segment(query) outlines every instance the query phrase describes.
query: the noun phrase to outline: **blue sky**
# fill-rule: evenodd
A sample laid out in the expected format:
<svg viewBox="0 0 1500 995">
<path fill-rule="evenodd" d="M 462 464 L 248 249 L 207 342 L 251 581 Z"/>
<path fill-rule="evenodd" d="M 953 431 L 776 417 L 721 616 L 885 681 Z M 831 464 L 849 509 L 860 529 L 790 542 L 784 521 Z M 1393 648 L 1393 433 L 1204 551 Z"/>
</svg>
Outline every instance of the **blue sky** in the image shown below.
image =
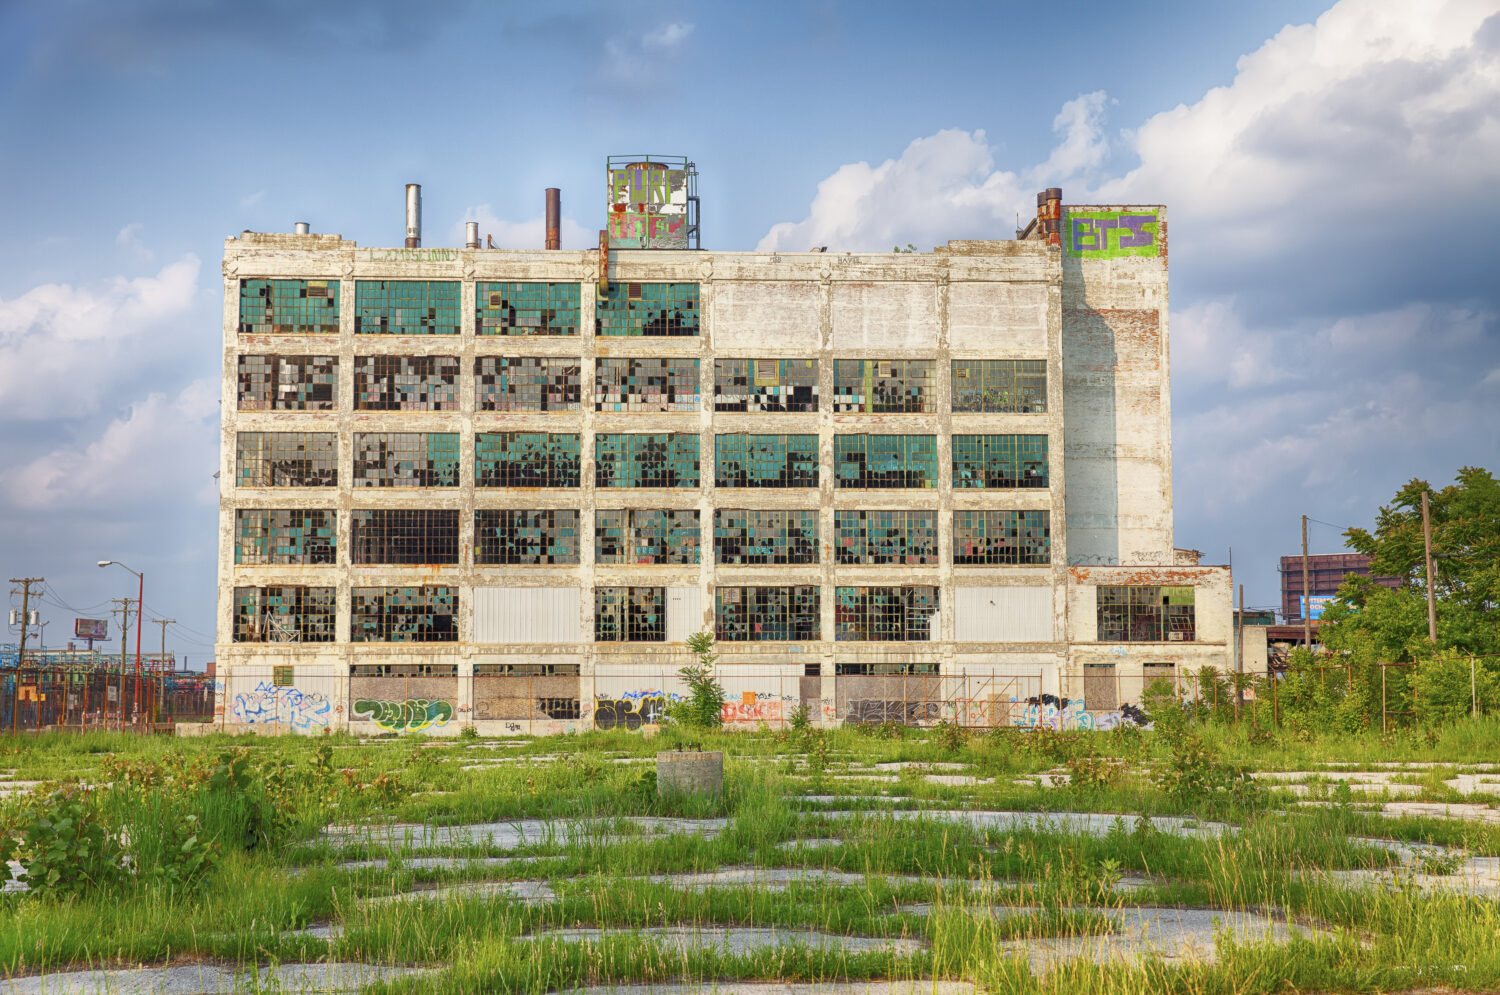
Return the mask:
<svg viewBox="0 0 1500 995">
<path fill-rule="evenodd" d="M 1363 524 L 1412 475 L 1444 483 L 1464 464 L 1500 467 L 1500 0 L 1203 3 L 953 3 L 919 8 L 885 3 L 551 4 L 145 0 L 141 2 L 0 2 L 0 366 L 0 571 L 48 578 L 49 644 L 131 580 L 91 564 L 112 557 L 148 572 L 147 613 L 179 618 L 168 644 L 197 663 L 212 651 L 221 239 L 242 229 L 289 230 L 295 220 L 372 245 L 399 244 L 403 183 L 422 182 L 427 244 L 457 244 L 468 218 L 505 245 L 540 245 L 542 187 L 562 187 L 565 248 L 600 226 L 603 156 L 637 151 L 687 155 L 699 164 L 707 248 L 874 248 L 1006 236 L 1042 186 L 1062 185 L 1067 201 L 1165 202 L 1171 208 L 1176 538 L 1222 563 L 1231 545 L 1249 604 L 1277 604 L 1276 556 L 1296 550 L 1301 513 L 1338 525 Z M 1314 524 L 1314 551 L 1338 551 L 1338 530 Z"/>
</svg>

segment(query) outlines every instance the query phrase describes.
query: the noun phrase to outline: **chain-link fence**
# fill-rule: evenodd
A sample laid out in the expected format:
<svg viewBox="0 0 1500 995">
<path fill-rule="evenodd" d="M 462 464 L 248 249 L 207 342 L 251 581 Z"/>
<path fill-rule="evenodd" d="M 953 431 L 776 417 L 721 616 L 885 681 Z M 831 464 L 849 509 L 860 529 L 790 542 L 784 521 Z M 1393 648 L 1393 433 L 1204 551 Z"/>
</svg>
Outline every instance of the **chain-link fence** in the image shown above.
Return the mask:
<svg viewBox="0 0 1500 995">
<path fill-rule="evenodd" d="M 122 673 L 91 669 L 17 668 L 0 672 L 0 732 L 20 733 L 52 729 L 121 729 L 139 731 L 168 730 L 177 722 L 208 722 L 214 718 L 214 682 L 201 674 Z"/>
</svg>

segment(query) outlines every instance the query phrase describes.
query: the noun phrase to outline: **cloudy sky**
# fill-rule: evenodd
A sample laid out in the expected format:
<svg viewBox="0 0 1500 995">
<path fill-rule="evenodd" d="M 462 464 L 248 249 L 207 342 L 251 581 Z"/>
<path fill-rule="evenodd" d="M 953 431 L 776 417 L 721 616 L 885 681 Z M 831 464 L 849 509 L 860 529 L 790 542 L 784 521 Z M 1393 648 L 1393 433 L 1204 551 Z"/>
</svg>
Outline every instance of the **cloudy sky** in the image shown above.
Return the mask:
<svg viewBox="0 0 1500 995">
<path fill-rule="evenodd" d="M 0 572 L 47 578 L 48 644 L 134 586 L 130 576 L 92 564 L 113 557 L 148 573 L 147 615 L 178 618 L 168 644 L 197 664 L 212 655 L 221 239 L 242 229 L 289 230 L 294 220 L 371 245 L 400 244 L 403 183 L 422 182 L 427 244 L 459 244 L 468 218 L 507 246 L 540 246 L 543 187 L 563 188 L 564 247 L 581 247 L 600 223 L 606 154 L 686 154 L 700 166 L 706 248 L 868 249 L 1010 235 L 1042 186 L 1061 185 L 1067 202 L 1166 203 L 1171 207 L 1176 541 L 1223 563 L 1230 547 L 1250 605 L 1277 604 L 1276 556 L 1297 550 L 1300 514 L 1311 514 L 1313 551 L 1340 551 L 1338 527 L 1363 524 L 1412 475 L 1446 482 L 1464 464 L 1500 468 L 1500 0 L 1263 0 L 1254 4 L 958 2 L 924 8 L 878 0 L 740 4 L 334 0 L 9 0 L 0 7 Z"/>
</svg>

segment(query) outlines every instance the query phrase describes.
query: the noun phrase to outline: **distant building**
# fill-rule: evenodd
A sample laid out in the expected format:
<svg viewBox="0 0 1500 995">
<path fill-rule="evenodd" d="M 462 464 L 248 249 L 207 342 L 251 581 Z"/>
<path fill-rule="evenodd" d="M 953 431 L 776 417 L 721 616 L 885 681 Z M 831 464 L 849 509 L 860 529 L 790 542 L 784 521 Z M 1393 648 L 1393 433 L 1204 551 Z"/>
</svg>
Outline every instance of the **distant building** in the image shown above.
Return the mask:
<svg viewBox="0 0 1500 995">
<path fill-rule="evenodd" d="M 1376 584 L 1393 589 L 1400 586 L 1400 578 L 1371 577 L 1368 555 L 1355 554 L 1321 554 L 1308 556 L 1308 589 L 1313 598 L 1334 596 L 1348 574 L 1371 578 Z M 1302 621 L 1301 601 L 1303 577 L 1301 555 L 1280 557 L 1282 616 L 1287 624 Z M 1312 612 L 1313 622 L 1318 621 L 1316 603 Z"/>
<path fill-rule="evenodd" d="M 681 686 L 687 635 L 714 632 L 729 724 L 779 723 L 804 706 L 814 722 L 1025 723 L 1020 709 L 1054 695 L 1116 720 L 1147 677 L 1233 665 L 1229 571 L 1174 547 L 1168 359 L 1167 214 L 1162 206 L 1064 206 L 1055 187 L 1039 196 L 1038 218 L 1017 239 L 952 241 L 929 253 L 723 252 L 697 249 L 689 163 L 611 163 L 609 218 L 598 248 L 493 249 L 421 247 L 419 202 L 409 190 L 406 247 L 367 248 L 332 234 L 247 232 L 226 242 L 217 668 L 224 729 L 398 731 L 558 732 L 653 723 Z"/>
</svg>

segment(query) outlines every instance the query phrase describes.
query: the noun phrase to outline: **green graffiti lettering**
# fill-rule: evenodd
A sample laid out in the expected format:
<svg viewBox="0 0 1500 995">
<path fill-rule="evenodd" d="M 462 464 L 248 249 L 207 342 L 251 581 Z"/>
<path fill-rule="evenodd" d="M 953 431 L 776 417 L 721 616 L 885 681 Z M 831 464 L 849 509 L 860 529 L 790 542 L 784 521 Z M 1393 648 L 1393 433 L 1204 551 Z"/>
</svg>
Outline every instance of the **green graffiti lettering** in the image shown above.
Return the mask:
<svg viewBox="0 0 1500 995">
<path fill-rule="evenodd" d="M 409 699 L 402 701 L 387 701 L 368 699 L 359 699 L 354 702 L 353 713 L 355 718 L 368 718 L 387 731 L 420 731 L 430 728 L 444 725 L 451 720 L 454 710 L 453 704 L 445 700 Z"/>
</svg>

